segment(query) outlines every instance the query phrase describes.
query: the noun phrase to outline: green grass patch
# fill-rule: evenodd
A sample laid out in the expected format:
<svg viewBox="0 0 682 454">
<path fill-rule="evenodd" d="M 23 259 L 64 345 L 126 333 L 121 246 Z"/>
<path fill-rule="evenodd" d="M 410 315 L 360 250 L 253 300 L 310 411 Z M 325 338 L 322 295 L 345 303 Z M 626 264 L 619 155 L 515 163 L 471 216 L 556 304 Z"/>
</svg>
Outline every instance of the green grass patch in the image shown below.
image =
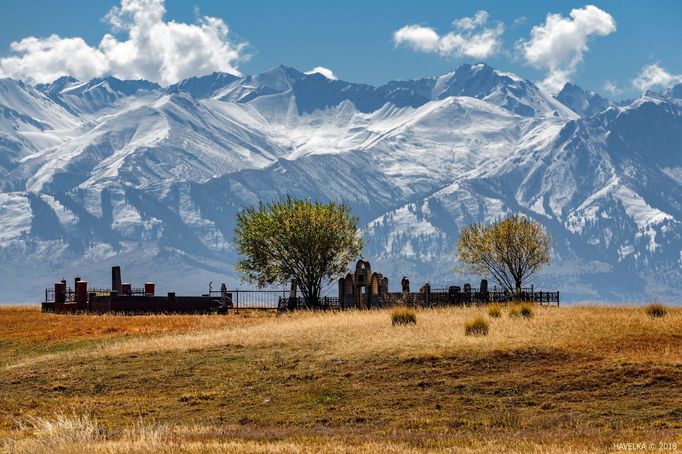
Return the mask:
<svg viewBox="0 0 682 454">
<path fill-rule="evenodd" d="M 343 391 L 338 389 L 332 389 L 330 390 L 325 390 L 320 392 L 315 395 L 313 399 L 316 403 L 321 404 L 326 404 L 335 402 L 339 400 L 343 397 Z"/>
<path fill-rule="evenodd" d="M 86 339 L 82 340 L 63 342 L 47 347 L 44 351 L 44 353 L 52 354 L 61 353 L 73 352 L 86 349 L 94 346 L 98 344 L 101 344 L 105 341 L 101 339 Z"/>
</svg>

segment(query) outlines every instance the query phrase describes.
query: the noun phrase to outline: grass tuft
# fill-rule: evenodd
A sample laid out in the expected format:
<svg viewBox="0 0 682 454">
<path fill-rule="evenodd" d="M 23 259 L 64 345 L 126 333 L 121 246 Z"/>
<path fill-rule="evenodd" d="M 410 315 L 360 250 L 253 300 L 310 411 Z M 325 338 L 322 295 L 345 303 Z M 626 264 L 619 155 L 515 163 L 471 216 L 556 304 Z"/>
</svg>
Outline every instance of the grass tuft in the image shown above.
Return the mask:
<svg viewBox="0 0 682 454">
<path fill-rule="evenodd" d="M 528 319 L 533 318 L 534 314 L 531 304 L 525 303 L 518 303 L 520 304 L 515 304 L 510 307 L 509 312 L 509 316 L 512 318 L 522 317 Z"/>
<path fill-rule="evenodd" d="M 416 312 L 412 309 L 404 307 L 395 308 L 391 313 L 392 326 L 401 325 L 416 324 Z"/>
<path fill-rule="evenodd" d="M 465 335 L 470 336 L 470 335 L 477 336 L 484 336 L 488 334 L 489 330 L 489 325 L 486 320 L 479 316 L 479 317 L 465 323 Z"/>
<path fill-rule="evenodd" d="M 104 439 L 104 431 L 98 422 L 96 418 L 86 414 L 79 415 L 75 414 L 70 416 L 58 412 L 53 418 L 33 417 L 26 418 L 26 423 L 19 423 L 22 428 L 30 430 L 36 438 L 57 446 L 71 443 L 78 444 L 84 444 L 102 440 Z"/>
<path fill-rule="evenodd" d="M 492 318 L 500 318 L 502 314 L 501 307 L 497 304 L 493 304 L 489 306 L 487 311 L 488 315 Z"/>
<path fill-rule="evenodd" d="M 667 308 L 663 305 L 658 303 L 654 303 L 645 307 L 645 312 L 650 316 L 654 318 L 658 318 L 663 317 L 667 314 Z"/>
</svg>

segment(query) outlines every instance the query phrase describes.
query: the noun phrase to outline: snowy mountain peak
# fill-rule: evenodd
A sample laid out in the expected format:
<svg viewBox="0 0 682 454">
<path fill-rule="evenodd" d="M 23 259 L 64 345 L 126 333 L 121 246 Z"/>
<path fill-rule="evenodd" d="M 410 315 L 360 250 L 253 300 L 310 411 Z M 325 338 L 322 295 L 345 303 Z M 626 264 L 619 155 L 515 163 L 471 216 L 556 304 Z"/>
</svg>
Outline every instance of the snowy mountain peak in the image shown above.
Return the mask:
<svg viewBox="0 0 682 454">
<path fill-rule="evenodd" d="M 591 91 L 586 90 L 576 85 L 567 82 L 563 88 L 555 97 L 559 101 L 581 116 L 590 116 L 601 112 L 615 105 L 612 102 L 596 93 Z"/>
<path fill-rule="evenodd" d="M 669 98 L 678 99 L 682 99 L 682 84 L 677 84 L 671 88 L 666 91 L 665 93 Z"/>
<path fill-rule="evenodd" d="M 371 85 L 337 80 L 280 66 L 257 75 L 241 77 L 221 72 L 187 79 L 165 89 L 145 81 L 124 81 L 108 76 L 84 82 L 65 77 L 36 87 L 0 78 L 0 214 L 1 294 L 26 301 L 37 299 L 45 275 L 90 273 L 91 280 L 101 280 L 113 263 L 130 267 L 161 283 L 173 280 L 171 290 L 196 292 L 197 282 L 236 280 L 232 265 L 236 258 L 231 239 L 237 210 L 287 193 L 299 197 L 348 201 L 365 227 L 366 255 L 389 276 L 409 275 L 414 281 L 448 285 L 460 279 L 452 275 L 452 250 L 460 228 L 473 222 L 491 221 L 506 213 L 521 212 L 541 222 L 555 238 L 554 264 L 538 279 L 537 286 L 561 289 L 563 298 L 637 299 L 659 288 L 671 296 L 682 287 L 682 154 L 682 107 L 677 86 L 665 93 L 650 93 L 626 105 L 590 114 L 600 97 L 570 84 L 555 99 L 527 80 L 483 64 L 463 65 L 444 76 Z M 39 286 L 30 296 L 11 284 L 19 278 Z"/>
<path fill-rule="evenodd" d="M 60 93 L 66 88 L 80 83 L 80 81 L 73 77 L 69 76 L 62 76 L 52 82 L 45 84 L 39 84 L 35 86 L 36 89 L 42 92 L 51 97 Z"/>
<path fill-rule="evenodd" d="M 122 80 L 109 75 L 92 79 L 86 82 L 81 82 L 69 77 L 62 77 L 50 84 L 35 86 L 56 103 L 60 105 L 75 115 L 92 114 L 110 106 L 123 98 L 140 94 L 141 93 L 157 92 L 161 89 L 158 84 L 142 80 Z"/>
<path fill-rule="evenodd" d="M 182 91 L 186 91 L 196 98 L 207 98 L 212 96 L 220 89 L 236 81 L 240 78 L 230 73 L 220 72 L 215 72 L 208 75 L 197 77 L 192 77 L 170 86 L 166 88 L 165 92 L 172 93 Z"/>
<path fill-rule="evenodd" d="M 88 92 L 93 92 L 99 89 L 107 91 L 111 93 L 115 93 L 119 96 L 129 96 L 141 91 L 153 91 L 161 89 L 158 84 L 142 80 L 122 80 L 109 75 L 105 77 L 95 78 L 83 83 L 71 83 L 59 92 L 62 95 L 71 95 L 80 96 Z"/>
<path fill-rule="evenodd" d="M 295 83 L 306 76 L 305 74 L 291 67 L 283 65 L 279 65 L 269 70 L 252 77 L 247 75 L 247 80 L 251 80 L 260 85 L 266 87 L 279 91 L 284 91 L 292 88 Z"/>
<path fill-rule="evenodd" d="M 437 99 L 442 99 L 449 96 L 467 96 L 485 100 L 522 116 L 557 116 L 567 118 L 575 118 L 576 114 L 554 99 L 534 84 L 513 74 L 499 71 L 483 63 L 474 65 L 463 64 L 454 71 L 436 79 L 432 91 L 432 98 Z"/>
</svg>

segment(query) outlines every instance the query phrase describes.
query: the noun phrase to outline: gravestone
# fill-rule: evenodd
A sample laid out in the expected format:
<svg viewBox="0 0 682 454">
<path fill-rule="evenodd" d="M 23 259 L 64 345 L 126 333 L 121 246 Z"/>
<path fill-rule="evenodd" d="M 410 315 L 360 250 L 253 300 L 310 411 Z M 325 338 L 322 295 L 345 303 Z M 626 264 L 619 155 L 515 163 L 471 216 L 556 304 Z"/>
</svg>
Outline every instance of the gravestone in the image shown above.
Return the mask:
<svg viewBox="0 0 682 454">
<path fill-rule="evenodd" d="M 295 279 L 293 279 L 291 280 L 290 289 L 289 298 L 296 298 L 297 294 L 297 283 Z"/>
<path fill-rule="evenodd" d="M 112 268 L 112 280 L 111 291 L 115 291 L 119 294 L 123 293 L 122 292 L 122 288 L 121 271 L 120 266 L 115 266 L 113 267 Z"/>
<path fill-rule="evenodd" d="M 482 279 L 480 284 L 479 291 L 479 300 L 483 302 L 488 302 L 489 298 L 488 287 L 488 282 L 486 279 Z"/>
<path fill-rule="evenodd" d="M 425 283 L 420 289 L 420 293 L 422 294 L 423 300 L 425 305 L 430 305 L 431 301 L 431 287 L 429 283 Z"/>
<path fill-rule="evenodd" d="M 344 305 L 347 307 L 356 307 L 357 303 L 356 294 L 356 289 L 353 280 L 353 275 L 348 272 L 344 280 Z"/>
<path fill-rule="evenodd" d="M 382 277 L 380 283 L 380 293 L 383 295 L 387 295 L 389 291 L 389 281 L 387 277 Z"/>
<path fill-rule="evenodd" d="M 356 261 L 355 271 L 347 273 L 345 277 L 338 280 L 339 305 L 343 308 L 355 307 L 357 308 L 377 306 L 381 304 L 384 296 L 388 294 L 388 279 L 384 277 L 381 273 L 372 272 L 370 263 L 363 259 Z"/>
<path fill-rule="evenodd" d="M 402 292 L 405 293 L 409 293 L 410 291 L 410 284 L 409 279 L 405 276 L 404 276 L 401 281 Z"/>
<path fill-rule="evenodd" d="M 461 290 L 460 286 L 450 286 L 448 289 L 448 300 L 449 304 L 460 304 L 461 302 Z"/>
</svg>

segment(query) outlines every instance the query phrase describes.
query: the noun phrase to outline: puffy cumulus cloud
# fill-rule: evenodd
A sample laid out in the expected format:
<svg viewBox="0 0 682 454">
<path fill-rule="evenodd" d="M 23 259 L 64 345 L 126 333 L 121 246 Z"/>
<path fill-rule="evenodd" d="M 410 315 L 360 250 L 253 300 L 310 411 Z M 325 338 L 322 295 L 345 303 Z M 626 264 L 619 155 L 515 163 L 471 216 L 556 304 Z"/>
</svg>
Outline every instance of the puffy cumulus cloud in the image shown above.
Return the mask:
<svg viewBox="0 0 682 454">
<path fill-rule="evenodd" d="M 438 51 L 439 43 L 439 36 L 432 28 L 415 25 L 407 25 L 394 32 L 393 39 L 396 46 L 404 44 L 409 46 L 415 50 L 425 52 L 434 52 Z"/>
<path fill-rule="evenodd" d="M 61 38 L 55 34 L 43 39 L 32 37 L 25 38 L 10 45 L 11 49 L 16 55 L 0 59 L 0 71 L 4 72 L 6 76 L 36 82 L 50 82 L 63 75 L 71 75 L 84 80 L 98 76 L 108 71 L 109 65 L 106 56 L 96 48 L 92 48 L 81 38 Z"/>
<path fill-rule="evenodd" d="M 167 85 L 191 76 L 220 71 L 238 74 L 238 64 L 248 57 L 243 54 L 246 43 L 232 42 L 229 38 L 229 29 L 222 19 L 211 17 L 200 17 L 195 24 L 188 24 L 164 21 L 164 0 L 122 0 L 120 6 L 112 8 L 104 19 L 113 27 L 112 31 L 125 34 L 127 39 L 120 40 L 110 33 L 105 34 L 97 47 L 90 46 L 81 38 L 65 38 L 55 35 L 45 38 L 27 37 L 10 45 L 13 55 L 0 59 L 0 72 L 9 77 L 36 82 L 50 82 L 63 75 L 68 75 L 84 80 L 103 75 L 111 75 L 124 79 L 144 79 Z"/>
<path fill-rule="evenodd" d="M 569 17 L 565 17 L 559 14 L 549 14 L 544 24 L 535 26 L 531 30 L 530 40 L 522 40 L 516 45 L 527 63 L 533 66 L 547 71 L 547 76 L 540 84 L 551 92 L 558 92 L 576 71 L 577 67 L 583 58 L 583 54 L 589 50 L 588 41 L 591 36 L 606 36 L 616 31 L 616 22 L 610 14 L 593 5 L 588 5 L 582 8 L 572 10 Z"/>
<path fill-rule="evenodd" d="M 407 25 L 394 32 L 393 41 L 396 46 L 405 45 L 419 52 L 437 53 L 444 56 L 468 57 L 478 59 L 488 58 L 499 50 L 501 43 L 500 38 L 504 31 L 504 25 L 500 22 L 488 24 L 489 14 L 485 11 L 478 11 L 474 16 L 457 19 L 452 24 L 454 30 L 441 36 L 432 28 L 419 25 Z"/>
<path fill-rule="evenodd" d="M 643 67 L 638 75 L 632 82 L 633 86 L 642 92 L 656 88 L 668 88 L 677 84 L 682 83 L 682 75 L 678 74 L 671 74 L 657 63 L 656 63 Z"/>
<path fill-rule="evenodd" d="M 328 79 L 332 80 L 336 80 L 337 76 L 335 75 L 331 69 L 325 67 L 319 66 L 317 66 L 310 70 L 303 73 L 308 75 L 317 73 L 322 75 Z"/>
</svg>

